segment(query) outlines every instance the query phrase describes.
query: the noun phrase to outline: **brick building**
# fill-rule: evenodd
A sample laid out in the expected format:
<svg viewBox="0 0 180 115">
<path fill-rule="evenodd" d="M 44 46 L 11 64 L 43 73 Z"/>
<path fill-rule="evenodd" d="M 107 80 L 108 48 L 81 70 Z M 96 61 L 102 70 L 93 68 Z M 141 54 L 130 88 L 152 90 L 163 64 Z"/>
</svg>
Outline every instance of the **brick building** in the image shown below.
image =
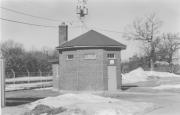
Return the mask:
<svg viewBox="0 0 180 115">
<path fill-rule="evenodd" d="M 121 59 L 121 50 L 125 49 L 127 47 L 126 46 L 104 35 L 93 30 L 91 30 L 86 33 L 81 35 L 76 38 L 69 41 L 66 40 L 68 40 L 67 35 L 67 29 L 68 29 L 66 25 L 61 25 L 59 28 L 59 34 L 60 32 L 59 41 L 60 46 L 56 48 L 59 52 L 59 63 L 55 63 L 53 64 L 54 78 L 54 83 L 53 83 L 55 88 L 61 90 L 115 90 L 121 87 L 121 71 L 120 67 Z"/>
</svg>

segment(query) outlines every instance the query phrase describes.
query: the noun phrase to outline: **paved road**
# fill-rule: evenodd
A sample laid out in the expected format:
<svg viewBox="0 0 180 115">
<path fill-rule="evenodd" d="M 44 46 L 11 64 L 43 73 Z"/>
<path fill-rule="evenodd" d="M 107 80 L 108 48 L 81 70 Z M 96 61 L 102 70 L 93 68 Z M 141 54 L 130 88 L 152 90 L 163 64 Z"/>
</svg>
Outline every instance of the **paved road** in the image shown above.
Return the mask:
<svg viewBox="0 0 180 115">
<path fill-rule="evenodd" d="M 145 102 L 150 102 L 158 105 L 159 107 L 156 109 L 150 112 L 145 114 L 146 115 L 180 115 L 180 93 L 174 92 L 155 92 L 157 93 L 153 92 L 154 93 L 150 92 L 146 91 L 147 92 L 131 92 L 119 93 L 119 94 L 115 96 L 111 96 L 113 97 L 126 100 L 130 101 Z"/>
<path fill-rule="evenodd" d="M 172 94 L 168 96 L 162 96 L 161 99 L 152 99 L 152 102 L 159 104 L 163 107 L 161 108 L 160 108 L 149 113 L 146 115 L 180 115 L 180 94 Z"/>
</svg>

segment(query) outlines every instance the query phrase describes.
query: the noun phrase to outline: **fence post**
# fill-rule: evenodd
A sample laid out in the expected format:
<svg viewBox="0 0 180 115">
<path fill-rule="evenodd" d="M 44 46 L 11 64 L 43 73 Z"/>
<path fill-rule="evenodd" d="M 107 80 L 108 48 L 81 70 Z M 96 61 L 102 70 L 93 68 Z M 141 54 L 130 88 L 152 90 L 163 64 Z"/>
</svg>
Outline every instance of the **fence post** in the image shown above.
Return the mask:
<svg viewBox="0 0 180 115">
<path fill-rule="evenodd" d="M 30 74 L 28 70 L 29 69 L 26 69 L 28 76 L 28 83 L 30 83 L 30 79 L 29 78 Z"/>
<path fill-rule="evenodd" d="M 3 57 L 1 51 L 0 54 L 0 70 L 1 84 L 1 107 L 4 107 L 5 105 L 5 59 Z"/>
<path fill-rule="evenodd" d="M 42 77 L 42 73 L 40 69 L 39 68 L 39 73 L 40 77 Z M 42 82 L 41 87 L 42 89 L 43 87 L 43 79 L 41 79 L 41 84 Z"/>
<path fill-rule="evenodd" d="M 11 71 L 13 74 L 14 82 L 14 86 L 15 84 L 15 72 L 12 68 Z"/>
<path fill-rule="evenodd" d="M 76 82 L 77 92 L 79 89 L 79 74 L 77 70 L 76 75 Z"/>
</svg>

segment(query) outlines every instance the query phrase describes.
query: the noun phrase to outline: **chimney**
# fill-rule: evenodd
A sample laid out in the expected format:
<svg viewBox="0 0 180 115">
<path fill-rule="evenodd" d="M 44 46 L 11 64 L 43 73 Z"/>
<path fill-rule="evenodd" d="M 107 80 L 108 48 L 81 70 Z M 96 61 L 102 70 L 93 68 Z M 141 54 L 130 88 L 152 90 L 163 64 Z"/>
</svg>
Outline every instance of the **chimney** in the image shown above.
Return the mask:
<svg viewBox="0 0 180 115">
<path fill-rule="evenodd" d="M 59 27 L 59 46 L 60 46 L 68 40 L 68 27 L 65 23 L 64 21 Z"/>
</svg>

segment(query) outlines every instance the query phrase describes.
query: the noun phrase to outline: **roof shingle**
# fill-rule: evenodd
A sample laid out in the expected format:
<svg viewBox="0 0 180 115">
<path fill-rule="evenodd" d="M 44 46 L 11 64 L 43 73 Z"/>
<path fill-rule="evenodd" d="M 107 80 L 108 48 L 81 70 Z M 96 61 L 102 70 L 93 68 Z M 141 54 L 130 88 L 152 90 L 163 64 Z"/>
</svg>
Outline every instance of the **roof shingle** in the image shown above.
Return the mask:
<svg viewBox="0 0 180 115">
<path fill-rule="evenodd" d="M 123 49 L 127 48 L 126 47 L 126 45 L 122 44 L 121 43 L 106 36 L 93 30 L 91 30 L 77 37 L 76 38 L 66 42 L 59 47 L 59 48 L 64 49 L 62 48 L 73 47 L 71 48 L 76 47 L 84 47 L 82 46 L 87 47 L 112 47 L 110 46 L 115 47 L 119 47 Z"/>
</svg>

